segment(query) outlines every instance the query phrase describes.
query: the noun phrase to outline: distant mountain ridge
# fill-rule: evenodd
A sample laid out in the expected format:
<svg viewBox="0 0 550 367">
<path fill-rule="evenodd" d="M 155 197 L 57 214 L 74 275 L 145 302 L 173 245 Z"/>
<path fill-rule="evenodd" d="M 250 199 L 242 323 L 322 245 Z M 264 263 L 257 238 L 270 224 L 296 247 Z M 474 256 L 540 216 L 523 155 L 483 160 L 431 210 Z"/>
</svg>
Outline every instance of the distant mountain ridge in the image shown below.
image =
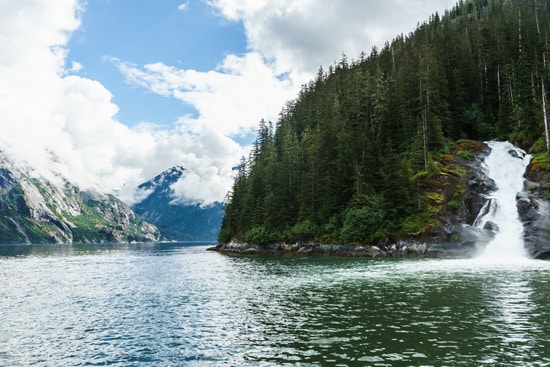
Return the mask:
<svg viewBox="0 0 550 367">
<path fill-rule="evenodd" d="M 204 207 L 199 203 L 179 203 L 175 201 L 173 185 L 185 175 L 185 167 L 175 166 L 163 172 L 152 179 L 139 185 L 138 189 L 145 193 L 150 192 L 143 200 L 132 206 L 133 210 L 144 219 L 157 226 L 166 240 L 184 240 L 188 241 L 199 240 L 215 240 L 218 235 L 225 206 L 219 202 Z"/>
<path fill-rule="evenodd" d="M 62 185 L 55 184 L 43 178 L 33 177 L 23 169 L 15 167 L 3 157 L 0 161 L 0 243 L 92 243 L 146 241 L 157 241 L 161 235 L 155 226 L 143 221 L 125 204 L 114 196 L 91 190 L 82 190 L 64 179 Z"/>
</svg>

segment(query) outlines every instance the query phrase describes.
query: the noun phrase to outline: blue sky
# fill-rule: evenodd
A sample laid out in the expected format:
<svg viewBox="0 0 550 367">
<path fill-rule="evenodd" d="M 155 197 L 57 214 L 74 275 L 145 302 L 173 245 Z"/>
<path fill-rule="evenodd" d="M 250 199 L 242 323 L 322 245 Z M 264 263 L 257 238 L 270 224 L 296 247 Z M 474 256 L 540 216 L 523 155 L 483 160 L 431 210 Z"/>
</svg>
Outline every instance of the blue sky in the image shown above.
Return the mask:
<svg viewBox="0 0 550 367">
<path fill-rule="evenodd" d="M 186 167 L 186 174 L 174 187 L 176 201 L 206 204 L 224 199 L 233 182 L 233 167 L 247 155 L 259 121 L 263 119 L 275 122 L 285 103 L 296 97 L 302 85 L 308 83 L 322 65 L 325 69 L 346 54 L 349 59 L 393 39 L 396 35 L 413 31 L 417 24 L 455 4 L 450 0 L 345 0 L 338 1 L 310 0 L 64 0 L 1 0 L 0 7 L 0 110 L 2 128 L 0 156 L 18 166 L 26 168 L 31 176 L 57 181 L 69 180 L 84 189 L 92 188 L 116 194 L 128 203 L 135 202 L 143 194 L 135 190 L 139 184 L 176 165 Z"/>
<path fill-rule="evenodd" d="M 211 6 L 202 1 L 175 1 L 93 0 L 86 3 L 81 19 L 82 25 L 73 35 L 68 47 L 70 51 L 68 61 L 76 61 L 83 66 L 80 74 L 92 79 L 99 80 L 113 93 L 114 101 L 120 108 L 119 117 L 122 122 L 131 125 L 144 121 L 153 122 L 164 126 L 172 124 L 182 115 L 189 113 L 196 115 L 197 111 L 191 105 L 157 95 L 146 90 L 126 83 L 125 79 L 111 59 L 129 60 L 137 64 L 147 64 L 160 61 L 180 68 L 204 71 L 215 69 L 218 63 L 229 53 L 240 54 L 246 52 L 246 40 L 242 23 L 222 19 Z"/>
</svg>

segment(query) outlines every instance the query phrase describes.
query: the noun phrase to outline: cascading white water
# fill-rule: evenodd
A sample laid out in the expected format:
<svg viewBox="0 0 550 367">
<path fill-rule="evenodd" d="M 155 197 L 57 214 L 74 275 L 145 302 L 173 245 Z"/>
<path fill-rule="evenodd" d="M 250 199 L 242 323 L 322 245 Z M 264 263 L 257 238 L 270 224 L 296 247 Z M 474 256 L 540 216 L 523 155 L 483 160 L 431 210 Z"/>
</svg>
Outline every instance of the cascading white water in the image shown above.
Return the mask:
<svg viewBox="0 0 550 367">
<path fill-rule="evenodd" d="M 517 193 L 523 190 L 524 180 L 523 176 L 531 157 L 522 150 L 507 142 L 488 142 L 491 152 L 486 158 L 483 166 L 488 176 L 494 180 L 497 190 L 489 195 L 490 201 L 474 224 L 482 229 L 488 221 L 494 225 L 496 232 L 494 239 L 489 243 L 479 258 L 486 261 L 512 261 L 525 258 L 526 254 L 523 243 L 523 227 L 518 214 L 516 202 Z"/>
</svg>

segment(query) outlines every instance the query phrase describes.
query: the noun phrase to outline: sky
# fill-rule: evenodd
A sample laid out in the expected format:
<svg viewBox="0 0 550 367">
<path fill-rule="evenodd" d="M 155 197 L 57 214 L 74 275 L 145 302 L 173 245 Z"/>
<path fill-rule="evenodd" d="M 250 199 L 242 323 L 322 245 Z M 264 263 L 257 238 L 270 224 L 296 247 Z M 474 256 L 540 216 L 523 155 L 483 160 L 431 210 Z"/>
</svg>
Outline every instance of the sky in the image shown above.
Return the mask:
<svg viewBox="0 0 550 367">
<path fill-rule="evenodd" d="M 369 53 L 373 46 L 381 47 L 400 33 L 407 34 L 437 11 L 442 14 L 456 2 L 448 0 L 298 0 L 0 0 L 0 151 L 0 155 L 17 165 L 28 169 L 33 176 L 61 182 L 65 179 L 85 189 L 92 188 L 116 194 L 130 205 L 141 197 L 135 189 L 139 184 L 176 165 L 186 167 L 186 173 L 174 187 L 175 201 L 209 203 L 224 200 L 233 181 L 233 168 L 248 151 L 260 119 L 275 121 L 286 102 L 295 98 L 302 85 L 307 84 L 322 66 L 326 70 L 345 55 L 353 60 L 362 52 Z"/>
</svg>

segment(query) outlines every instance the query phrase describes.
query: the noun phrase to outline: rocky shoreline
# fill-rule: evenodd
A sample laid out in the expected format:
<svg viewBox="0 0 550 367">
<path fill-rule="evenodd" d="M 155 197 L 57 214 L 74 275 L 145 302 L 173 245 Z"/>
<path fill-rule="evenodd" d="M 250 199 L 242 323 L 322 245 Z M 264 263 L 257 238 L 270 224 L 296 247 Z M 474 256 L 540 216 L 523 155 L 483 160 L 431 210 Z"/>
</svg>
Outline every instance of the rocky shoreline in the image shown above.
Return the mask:
<svg viewBox="0 0 550 367">
<path fill-rule="evenodd" d="M 265 255 L 288 256 L 324 256 L 347 257 L 378 258 L 394 258 L 415 257 L 438 258 L 442 257 L 449 258 L 461 258 L 465 256 L 465 252 L 474 251 L 473 247 L 467 250 L 458 246 L 442 246 L 435 244 L 411 242 L 412 241 L 399 241 L 384 249 L 374 245 L 338 244 L 323 244 L 310 242 L 289 244 L 283 243 L 264 245 L 231 242 L 227 244 L 220 244 L 206 250 L 222 253 L 244 255 Z"/>
<path fill-rule="evenodd" d="M 387 240 L 385 244 L 374 245 L 354 244 L 326 244 L 310 242 L 284 243 L 278 243 L 263 245 L 233 242 L 212 247 L 207 250 L 228 254 L 251 255 L 298 256 L 324 256 L 347 257 L 379 258 L 472 258 L 481 252 L 494 235 L 491 228 L 478 228 L 465 224 L 460 225 L 451 225 L 445 228 L 444 233 L 438 233 L 434 235 L 433 242 L 419 241 L 411 239 L 393 241 Z M 537 197 L 528 191 L 518 193 L 517 202 L 519 216 L 524 225 L 524 245 L 528 255 L 535 259 L 550 260 L 550 203 Z"/>
<path fill-rule="evenodd" d="M 471 160 L 462 160 L 455 156 L 455 165 L 457 161 L 466 171 L 456 185 L 462 185 L 466 193 L 459 209 L 451 213 L 444 210 L 437 219 L 437 223 L 426 233 L 399 239 L 390 238 L 371 244 L 336 244 L 307 242 L 285 243 L 275 243 L 263 245 L 243 243 L 233 241 L 226 244 L 220 244 L 207 250 L 223 253 L 246 255 L 307 256 L 324 256 L 382 258 L 418 257 L 435 258 L 472 258 L 481 252 L 494 236 L 496 227 L 489 223 L 482 228 L 475 227 L 473 223 L 488 201 L 487 195 L 496 189 L 494 182 L 481 170 L 481 165 L 490 150 L 484 145 Z M 524 244 L 528 255 L 536 259 L 550 260 L 550 203 L 542 198 L 550 184 L 529 166 L 526 173 L 525 190 L 517 195 L 518 214 L 524 226 Z"/>
</svg>

